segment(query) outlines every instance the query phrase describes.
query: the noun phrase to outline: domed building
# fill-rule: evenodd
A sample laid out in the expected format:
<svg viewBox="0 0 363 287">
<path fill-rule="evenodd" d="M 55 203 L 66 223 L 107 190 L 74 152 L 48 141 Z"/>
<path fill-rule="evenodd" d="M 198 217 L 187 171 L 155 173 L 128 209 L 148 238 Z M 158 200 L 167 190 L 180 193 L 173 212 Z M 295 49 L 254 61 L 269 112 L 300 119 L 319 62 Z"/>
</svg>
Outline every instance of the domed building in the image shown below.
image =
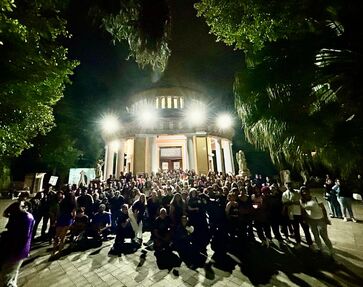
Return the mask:
<svg viewBox="0 0 363 287">
<path fill-rule="evenodd" d="M 217 111 L 202 93 L 188 88 L 176 87 L 164 87 L 160 88 L 154 88 L 140 92 L 134 95 L 126 114 L 104 118 L 102 136 L 105 142 L 105 151 L 104 174 L 106 179 L 111 175 L 119 176 L 120 172 L 131 172 L 135 174 L 157 172 L 161 170 L 183 169 L 194 170 L 199 174 L 206 174 L 210 170 L 218 172 L 234 173 L 234 165 L 232 151 L 232 138 L 234 131 L 232 127 L 232 118 L 228 115 Z"/>
</svg>

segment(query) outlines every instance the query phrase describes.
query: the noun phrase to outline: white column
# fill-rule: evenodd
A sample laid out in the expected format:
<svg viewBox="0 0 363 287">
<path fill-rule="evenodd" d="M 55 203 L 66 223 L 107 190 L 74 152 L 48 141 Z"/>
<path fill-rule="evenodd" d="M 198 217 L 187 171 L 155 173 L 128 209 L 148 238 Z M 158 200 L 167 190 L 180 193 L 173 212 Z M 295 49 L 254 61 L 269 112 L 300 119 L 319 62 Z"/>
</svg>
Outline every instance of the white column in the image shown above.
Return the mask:
<svg viewBox="0 0 363 287">
<path fill-rule="evenodd" d="M 190 170 L 189 156 L 188 147 L 188 138 L 186 138 L 184 144 L 184 151 L 183 162 L 184 170 Z"/>
<path fill-rule="evenodd" d="M 150 145 L 151 138 L 148 136 L 146 136 L 145 139 L 145 152 L 144 150 L 145 156 L 145 161 L 144 172 L 149 174 L 151 171 L 151 143 Z"/>
<path fill-rule="evenodd" d="M 231 145 L 229 140 L 223 140 L 222 143 L 224 153 L 225 171 L 227 173 L 233 173 L 232 160 L 231 155 L 232 157 Z"/>
<path fill-rule="evenodd" d="M 133 171 L 134 165 L 134 152 L 135 138 L 131 138 L 131 139 L 126 140 L 126 152 L 127 156 L 126 167 L 126 172 L 130 172 Z"/>
<path fill-rule="evenodd" d="M 189 165 L 189 169 L 191 170 L 195 170 L 196 166 L 195 166 L 194 149 L 193 137 L 191 136 L 190 135 L 187 139 L 187 147 L 188 153 Z"/>
<path fill-rule="evenodd" d="M 232 141 L 230 141 L 230 156 L 231 160 L 232 174 L 236 174 L 235 173 L 234 158 L 232 148 Z"/>
<path fill-rule="evenodd" d="M 152 172 L 157 172 L 157 160 L 156 137 L 157 136 L 150 136 L 146 137 L 145 152 L 145 172 L 149 174 Z"/>
<path fill-rule="evenodd" d="M 125 141 L 124 139 L 120 139 L 119 146 L 117 152 L 117 165 L 115 178 L 119 178 L 121 172 L 124 172 L 124 161 L 125 145 Z"/>
<path fill-rule="evenodd" d="M 216 155 L 217 171 L 220 172 L 224 172 L 224 168 L 222 160 L 222 156 L 221 141 L 220 139 L 215 139 Z"/>
<path fill-rule="evenodd" d="M 110 175 L 113 175 L 113 165 L 114 153 L 114 149 L 112 145 L 112 144 L 109 143 L 107 146 L 106 151 L 106 162 L 105 168 L 106 170 L 105 175 L 105 179 L 106 181 L 108 177 L 109 178 Z"/>
<path fill-rule="evenodd" d="M 151 171 L 155 173 L 157 173 L 159 168 L 158 157 L 158 149 L 156 143 L 156 136 L 152 136 L 150 139 L 151 155 Z"/>
<path fill-rule="evenodd" d="M 100 180 L 105 180 L 107 179 L 106 175 L 107 171 L 108 157 L 108 145 L 105 145 L 105 157 L 103 169 L 103 175 Z"/>
</svg>

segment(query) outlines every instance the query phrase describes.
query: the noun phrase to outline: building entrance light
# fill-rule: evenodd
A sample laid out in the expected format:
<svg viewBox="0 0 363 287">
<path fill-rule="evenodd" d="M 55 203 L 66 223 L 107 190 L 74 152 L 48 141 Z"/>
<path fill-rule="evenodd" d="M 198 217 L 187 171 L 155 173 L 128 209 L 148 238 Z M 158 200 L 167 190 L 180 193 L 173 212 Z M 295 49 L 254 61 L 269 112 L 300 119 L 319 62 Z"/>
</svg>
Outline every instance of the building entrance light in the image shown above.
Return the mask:
<svg viewBox="0 0 363 287">
<path fill-rule="evenodd" d="M 102 129 L 105 133 L 109 134 L 117 132 L 120 128 L 120 123 L 118 117 L 114 115 L 110 114 L 109 115 L 105 115 L 101 120 L 101 125 Z"/>
<path fill-rule="evenodd" d="M 229 114 L 226 113 L 218 115 L 218 116 L 216 120 L 216 124 L 219 129 L 225 130 L 231 128 L 233 125 L 233 117 Z"/>
</svg>

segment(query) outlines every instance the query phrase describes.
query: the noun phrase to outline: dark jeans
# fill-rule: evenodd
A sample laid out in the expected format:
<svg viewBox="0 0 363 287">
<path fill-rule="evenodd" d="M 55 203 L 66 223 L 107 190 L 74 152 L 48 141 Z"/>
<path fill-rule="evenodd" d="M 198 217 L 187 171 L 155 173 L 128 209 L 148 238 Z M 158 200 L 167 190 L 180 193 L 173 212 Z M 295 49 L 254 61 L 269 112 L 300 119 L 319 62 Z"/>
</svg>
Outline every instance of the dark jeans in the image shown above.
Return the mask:
<svg viewBox="0 0 363 287">
<path fill-rule="evenodd" d="M 242 215 L 241 218 L 240 223 L 241 235 L 242 239 L 254 239 L 253 226 L 252 220 L 250 216 L 251 215 Z"/>
<path fill-rule="evenodd" d="M 296 243 L 301 243 L 300 229 L 300 225 L 301 226 L 305 234 L 305 237 L 308 245 L 310 245 L 313 243 L 310 232 L 309 227 L 303 220 L 303 217 L 300 215 L 294 215 L 294 217 L 292 221 L 292 224 L 294 232 L 295 239 Z"/>
<path fill-rule="evenodd" d="M 288 219 L 288 217 L 287 216 L 283 216 L 280 223 L 281 227 L 281 231 L 284 235 L 286 239 L 287 238 L 289 237 L 289 233 L 291 234 L 295 233 L 294 232 L 292 225 L 292 221 Z"/>
<path fill-rule="evenodd" d="M 274 236 L 278 241 L 282 241 L 282 237 L 280 231 L 280 224 L 278 219 L 274 219 L 272 220 L 271 220 L 270 224 L 274 234 Z"/>
<path fill-rule="evenodd" d="M 354 218 L 353 211 L 352 212 L 352 207 L 351 203 L 352 199 L 348 197 L 338 197 L 339 202 L 341 207 L 341 211 L 345 219 L 347 216 L 347 211 L 348 211 L 350 218 Z"/>
<path fill-rule="evenodd" d="M 271 233 L 271 229 L 269 223 L 265 222 L 261 222 L 255 221 L 255 225 L 257 232 L 257 234 L 259 238 L 262 242 L 266 240 L 266 238 L 271 240 L 272 238 Z"/>
<path fill-rule="evenodd" d="M 329 201 L 332 214 L 335 217 L 341 218 L 342 217 L 342 213 L 341 206 L 338 201 L 338 199 L 336 195 L 331 195 Z"/>
</svg>

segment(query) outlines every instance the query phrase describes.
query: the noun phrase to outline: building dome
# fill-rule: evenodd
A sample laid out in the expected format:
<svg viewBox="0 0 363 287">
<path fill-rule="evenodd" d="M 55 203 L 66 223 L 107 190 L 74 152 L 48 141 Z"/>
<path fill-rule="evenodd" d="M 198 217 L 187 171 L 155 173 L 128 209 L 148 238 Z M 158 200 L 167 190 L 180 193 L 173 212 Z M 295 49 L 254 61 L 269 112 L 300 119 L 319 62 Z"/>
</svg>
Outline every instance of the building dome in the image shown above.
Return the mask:
<svg viewBox="0 0 363 287">
<path fill-rule="evenodd" d="M 134 102 L 131 106 L 131 111 L 137 111 L 139 107 L 146 105 L 151 105 L 158 109 L 172 109 L 181 110 L 185 108 L 190 102 L 194 102 L 202 100 L 205 96 L 203 94 L 197 91 L 188 88 L 180 87 L 164 87 L 160 88 L 154 88 L 143 91 L 138 93 L 134 95 Z"/>
<path fill-rule="evenodd" d="M 233 135 L 233 128 L 219 128 L 216 122 L 218 107 L 212 107 L 204 94 L 193 89 L 181 87 L 158 87 L 139 92 L 130 98 L 130 105 L 127 111 L 127 115 L 118 115 L 122 120 L 120 128 L 111 132 L 104 132 L 103 137 L 106 143 L 105 174 L 107 176 L 125 171 L 131 171 L 135 173 L 152 172 L 168 169 L 193 169 L 200 173 L 206 173 L 210 170 L 234 172 L 233 158 L 231 151 L 231 139 Z"/>
</svg>

